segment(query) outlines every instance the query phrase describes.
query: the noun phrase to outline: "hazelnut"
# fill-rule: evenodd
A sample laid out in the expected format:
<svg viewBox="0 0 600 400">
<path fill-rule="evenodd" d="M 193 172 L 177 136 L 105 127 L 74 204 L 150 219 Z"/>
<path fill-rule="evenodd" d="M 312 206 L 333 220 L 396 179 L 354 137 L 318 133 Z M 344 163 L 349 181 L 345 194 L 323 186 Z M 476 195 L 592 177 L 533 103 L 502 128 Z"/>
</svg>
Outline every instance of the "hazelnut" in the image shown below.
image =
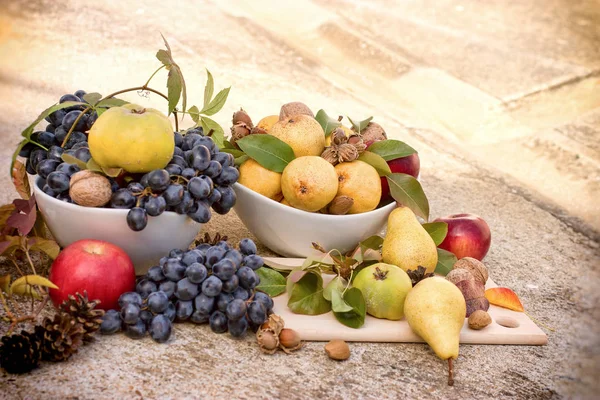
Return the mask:
<svg viewBox="0 0 600 400">
<path fill-rule="evenodd" d="M 241 122 L 243 123 L 250 128 L 252 128 L 253 124 L 251 119 L 249 115 L 242 109 L 238 110 L 240 111 L 236 111 L 233 115 L 232 120 L 233 125 L 235 125 Z"/>
<path fill-rule="evenodd" d="M 280 344 L 278 337 L 270 330 L 264 330 L 260 329 L 256 335 L 258 344 L 261 351 L 267 354 L 271 354 L 275 353 Z"/>
<path fill-rule="evenodd" d="M 314 118 L 314 115 L 308 106 L 303 103 L 299 102 L 293 102 L 285 104 L 281 107 L 279 118 L 280 122 L 281 121 L 294 116 L 299 115 L 307 115 Z"/>
<path fill-rule="evenodd" d="M 301 339 L 298 333 L 292 329 L 284 328 L 281 332 L 279 336 L 280 348 L 285 352 L 289 354 L 293 351 L 300 349 L 302 345 Z"/>
<path fill-rule="evenodd" d="M 353 198 L 345 195 L 341 195 L 336 197 L 335 197 L 329 205 L 328 210 L 330 214 L 339 215 L 343 215 L 347 214 L 352 206 L 353 206 L 354 202 Z"/>
<path fill-rule="evenodd" d="M 477 310 L 470 315 L 468 319 L 468 325 L 470 329 L 478 330 L 482 329 L 491 324 L 492 320 L 489 314 L 485 311 L 481 310 Z"/>
<path fill-rule="evenodd" d="M 480 282 L 485 285 L 488 279 L 488 271 L 484 264 L 480 261 L 474 258 L 468 257 L 464 257 L 456 262 L 453 268 L 454 270 L 463 269 L 468 271 L 472 274 L 474 278 Z"/>
<path fill-rule="evenodd" d="M 459 282 L 465 280 L 474 280 L 474 278 L 472 274 L 467 270 L 463 269 L 453 269 L 446 275 L 446 279 L 456 285 Z"/>
<path fill-rule="evenodd" d="M 87 207 L 98 207 L 103 206 L 110 201 L 112 194 L 111 183 L 106 177 L 98 173 L 87 170 L 83 170 L 76 173 L 71 177 L 69 194 L 71 198 L 76 204 Z"/>
<path fill-rule="evenodd" d="M 350 356 L 350 349 L 348 345 L 345 341 L 341 340 L 332 340 L 325 345 L 325 352 L 327 353 L 328 357 L 334 360 L 342 361 L 348 359 Z"/>
</svg>

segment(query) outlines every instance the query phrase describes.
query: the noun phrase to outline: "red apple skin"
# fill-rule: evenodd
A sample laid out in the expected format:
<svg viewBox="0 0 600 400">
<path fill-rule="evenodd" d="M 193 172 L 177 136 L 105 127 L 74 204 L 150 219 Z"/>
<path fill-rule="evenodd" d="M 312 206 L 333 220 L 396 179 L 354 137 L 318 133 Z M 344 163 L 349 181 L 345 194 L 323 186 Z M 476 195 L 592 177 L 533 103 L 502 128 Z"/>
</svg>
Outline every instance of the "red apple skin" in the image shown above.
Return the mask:
<svg viewBox="0 0 600 400">
<path fill-rule="evenodd" d="M 445 239 L 438 247 L 454 253 L 458 259 L 465 257 L 471 257 L 481 261 L 485 256 L 490 248 L 491 240 L 491 232 L 489 226 L 482 218 L 472 214 L 465 213 L 461 214 L 454 214 L 446 217 L 438 218 L 433 222 L 446 222 L 448 225 L 448 233 Z"/>
<path fill-rule="evenodd" d="M 419 154 L 415 153 L 408 156 L 388 161 L 387 162 L 389 166 L 392 173 L 404 173 L 412 176 L 416 178 L 418 177 L 420 170 L 420 160 L 418 155 Z M 382 190 L 382 199 L 387 199 L 390 194 L 389 184 L 386 178 L 382 176 L 381 180 Z"/>
<path fill-rule="evenodd" d="M 60 288 L 49 290 L 51 300 L 56 307 L 68 298 L 68 294 L 82 293 L 86 291 L 90 300 L 98 299 L 102 302 L 96 308 L 107 310 L 112 309 L 119 309 L 118 300 L 120 294 L 135 290 L 135 270 L 132 262 L 128 255 L 119 247 L 111 243 L 103 241 L 86 239 L 75 242 L 63 249 L 53 262 L 48 279 Z"/>
</svg>

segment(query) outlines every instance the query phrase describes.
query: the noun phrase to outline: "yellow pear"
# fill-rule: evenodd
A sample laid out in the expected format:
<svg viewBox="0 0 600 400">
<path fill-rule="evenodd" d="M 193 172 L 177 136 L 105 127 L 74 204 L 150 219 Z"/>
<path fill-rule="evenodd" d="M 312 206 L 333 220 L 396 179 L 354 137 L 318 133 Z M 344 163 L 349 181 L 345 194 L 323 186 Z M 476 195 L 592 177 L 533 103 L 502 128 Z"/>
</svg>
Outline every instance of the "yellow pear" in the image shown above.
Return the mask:
<svg viewBox="0 0 600 400">
<path fill-rule="evenodd" d="M 309 156 L 320 156 L 325 147 L 325 137 L 324 132 L 320 124 L 313 118 L 307 115 L 296 115 L 276 122 L 269 131 L 269 134 L 273 135 L 289 145 L 293 150 L 296 157 Z"/>
<path fill-rule="evenodd" d="M 457 359 L 459 352 L 459 346 L 460 332 L 464 324 L 466 311 L 466 304 L 461 291 L 452 283 L 441 277 L 431 277 L 421 281 L 407 294 L 404 305 L 404 315 L 409 325 L 414 332 L 427 342 L 438 357 L 443 360 L 449 360 L 449 385 L 453 385 L 451 359 Z"/>
<path fill-rule="evenodd" d="M 293 207 L 307 211 L 314 212 L 318 211 L 329 204 L 336 195 L 338 188 L 338 178 L 334 167 L 324 159 L 318 156 L 305 156 L 294 159 L 286 166 L 282 174 L 281 183 L 283 195 L 289 204 Z"/>
<path fill-rule="evenodd" d="M 414 213 L 407 207 L 399 207 L 392 211 L 388 218 L 387 234 L 383 242 L 382 253 L 383 262 L 395 265 L 406 271 L 411 270 L 415 270 L 420 266 L 426 267 L 426 272 L 430 273 L 434 272 L 438 260 L 437 249 L 433 240 L 417 219 Z"/>
<path fill-rule="evenodd" d="M 280 201 L 283 196 L 281 190 L 281 174 L 265 168 L 253 159 L 249 159 L 240 166 L 239 170 L 240 174 L 238 182 L 252 190 L 276 201 Z"/>
<path fill-rule="evenodd" d="M 268 133 L 274 124 L 279 121 L 279 116 L 277 115 L 270 115 L 268 116 L 263 118 L 257 123 L 256 127 L 263 130 Z"/>
<path fill-rule="evenodd" d="M 353 198 L 353 204 L 347 214 L 356 214 L 374 210 L 380 202 L 382 190 L 380 176 L 373 166 L 359 160 L 341 163 L 336 165 L 335 168 L 338 178 L 339 184 L 337 196 L 347 196 Z"/>
</svg>

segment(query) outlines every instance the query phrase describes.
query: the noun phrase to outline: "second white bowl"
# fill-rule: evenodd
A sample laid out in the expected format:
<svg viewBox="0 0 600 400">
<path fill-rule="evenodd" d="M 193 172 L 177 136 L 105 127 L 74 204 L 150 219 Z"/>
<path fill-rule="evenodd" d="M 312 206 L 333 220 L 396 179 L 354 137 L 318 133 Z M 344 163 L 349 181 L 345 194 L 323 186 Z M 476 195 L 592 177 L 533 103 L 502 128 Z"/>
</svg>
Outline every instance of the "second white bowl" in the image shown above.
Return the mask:
<svg viewBox="0 0 600 400">
<path fill-rule="evenodd" d="M 359 242 L 382 231 L 386 224 L 388 216 L 396 206 L 394 202 L 369 212 L 350 215 L 331 215 L 306 212 L 277 202 L 255 192 L 236 182 L 233 187 L 237 196 L 237 201 L 234 208 L 238 216 L 250 231 L 268 248 L 281 255 L 288 257 L 307 257 L 315 253 L 311 242 L 316 242 L 328 250 L 337 249 L 343 253 L 354 249 Z"/>
</svg>

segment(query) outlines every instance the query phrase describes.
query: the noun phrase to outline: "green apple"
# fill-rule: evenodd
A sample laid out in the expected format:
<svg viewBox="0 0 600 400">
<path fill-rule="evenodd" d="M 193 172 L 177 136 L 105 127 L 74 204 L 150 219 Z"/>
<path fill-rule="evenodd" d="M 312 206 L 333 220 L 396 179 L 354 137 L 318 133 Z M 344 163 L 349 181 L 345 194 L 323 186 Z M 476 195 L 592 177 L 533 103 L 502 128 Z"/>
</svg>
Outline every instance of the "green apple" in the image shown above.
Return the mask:
<svg viewBox="0 0 600 400">
<path fill-rule="evenodd" d="M 412 285 L 411 280 L 406 272 L 400 268 L 394 265 L 382 263 L 378 263 L 362 269 L 353 281 L 353 286 L 361 291 L 365 299 L 367 309 L 367 313 L 375 317 L 392 320 L 399 320 L 403 318 L 404 314 L 404 304 L 407 293 L 412 289 Z"/>
</svg>

